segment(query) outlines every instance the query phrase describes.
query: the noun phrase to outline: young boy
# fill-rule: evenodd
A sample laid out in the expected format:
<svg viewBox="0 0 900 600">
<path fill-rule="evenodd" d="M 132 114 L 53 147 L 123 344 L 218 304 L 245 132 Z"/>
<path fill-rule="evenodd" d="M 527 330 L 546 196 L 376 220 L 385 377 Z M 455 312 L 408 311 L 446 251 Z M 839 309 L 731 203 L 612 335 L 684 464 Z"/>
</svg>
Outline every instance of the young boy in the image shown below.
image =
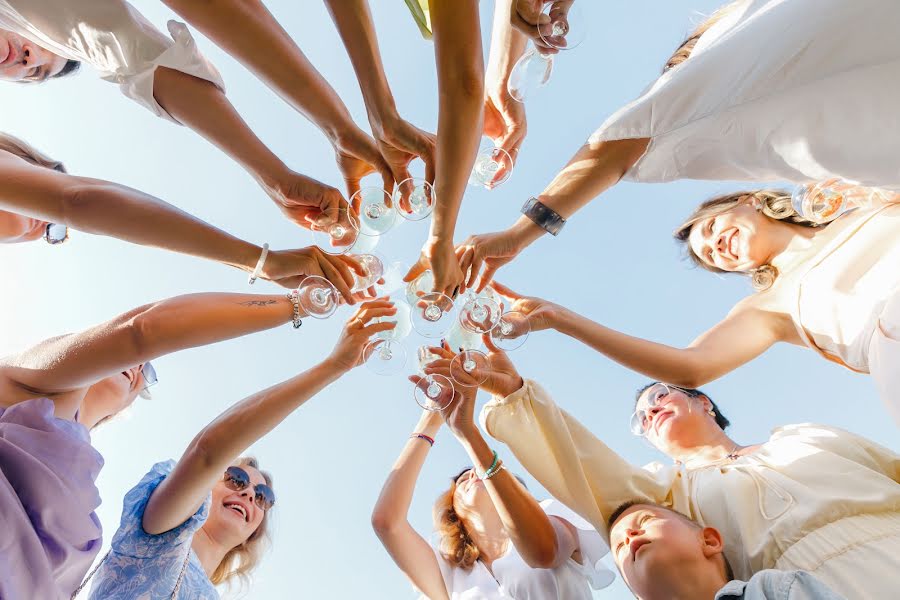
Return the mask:
<svg viewBox="0 0 900 600">
<path fill-rule="evenodd" d="M 723 553 L 725 546 L 720 532 L 713 527 L 703 527 L 680 513 L 658 505 L 632 501 L 621 505 L 609 518 L 610 547 L 615 562 L 626 583 L 638 599 L 647 600 L 845 600 L 812 575 L 803 571 L 762 570 L 746 582 L 734 580 L 731 568 Z"/>
</svg>

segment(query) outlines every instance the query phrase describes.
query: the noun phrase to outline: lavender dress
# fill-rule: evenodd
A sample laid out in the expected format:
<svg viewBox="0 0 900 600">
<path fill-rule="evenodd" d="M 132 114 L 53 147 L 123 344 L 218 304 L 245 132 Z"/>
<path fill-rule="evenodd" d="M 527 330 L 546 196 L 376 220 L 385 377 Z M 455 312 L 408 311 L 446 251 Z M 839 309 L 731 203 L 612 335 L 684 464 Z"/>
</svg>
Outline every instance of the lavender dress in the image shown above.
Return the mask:
<svg viewBox="0 0 900 600">
<path fill-rule="evenodd" d="M 101 502 L 95 482 L 104 460 L 91 445 L 88 431 L 82 424 L 54 417 L 54 403 L 45 397 L 22 402 L 7 408 L 0 407 L 0 599 L 68 599 L 90 567 L 101 546 L 101 525 L 94 512 Z"/>
</svg>

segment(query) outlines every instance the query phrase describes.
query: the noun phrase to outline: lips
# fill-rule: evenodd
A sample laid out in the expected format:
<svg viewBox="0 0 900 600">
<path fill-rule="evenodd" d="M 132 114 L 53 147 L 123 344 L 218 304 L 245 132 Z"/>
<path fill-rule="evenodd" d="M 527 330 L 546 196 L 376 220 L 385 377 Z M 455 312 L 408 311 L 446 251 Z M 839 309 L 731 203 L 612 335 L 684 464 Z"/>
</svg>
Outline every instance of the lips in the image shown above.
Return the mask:
<svg viewBox="0 0 900 600">
<path fill-rule="evenodd" d="M 249 518 L 249 512 L 245 506 L 239 502 L 226 502 L 222 504 L 226 508 L 240 515 L 245 522 L 248 522 Z"/>
<path fill-rule="evenodd" d="M 669 410 L 662 412 L 654 419 L 654 430 L 658 433 L 660 427 L 662 423 L 673 415 L 673 412 Z"/>
<path fill-rule="evenodd" d="M 728 250 L 734 260 L 738 258 L 738 247 L 737 249 L 738 241 L 738 230 L 735 228 L 729 239 L 728 244 Z"/>
<path fill-rule="evenodd" d="M 643 538 L 639 538 L 632 541 L 629 548 L 633 563 L 636 558 L 638 551 L 642 548 L 651 543 L 649 540 Z"/>
<path fill-rule="evenodd" d="M 6 53 L 4 57 L 0 62 L 0 66 L 5 66 L 15 61 L 17 57 L 17 53 L 15 49 L 10 42 L 7 41 Z"/>
</svg>

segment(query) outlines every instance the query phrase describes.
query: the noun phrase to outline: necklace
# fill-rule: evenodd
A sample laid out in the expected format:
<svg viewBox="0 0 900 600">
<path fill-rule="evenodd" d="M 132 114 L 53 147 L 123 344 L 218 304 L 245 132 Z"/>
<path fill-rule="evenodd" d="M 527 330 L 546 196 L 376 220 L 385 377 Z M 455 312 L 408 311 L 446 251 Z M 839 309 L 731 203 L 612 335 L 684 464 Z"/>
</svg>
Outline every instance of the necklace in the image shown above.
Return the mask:
<svg viewBox="0 0 900 600">
<path fill-rule="evenodd" d="M 741 456 L 738 452 L 739 446 L 735 445 L 730 453 L 725 456 L 726 459 L 733 461 L 737 460 Z"/>
</svg>

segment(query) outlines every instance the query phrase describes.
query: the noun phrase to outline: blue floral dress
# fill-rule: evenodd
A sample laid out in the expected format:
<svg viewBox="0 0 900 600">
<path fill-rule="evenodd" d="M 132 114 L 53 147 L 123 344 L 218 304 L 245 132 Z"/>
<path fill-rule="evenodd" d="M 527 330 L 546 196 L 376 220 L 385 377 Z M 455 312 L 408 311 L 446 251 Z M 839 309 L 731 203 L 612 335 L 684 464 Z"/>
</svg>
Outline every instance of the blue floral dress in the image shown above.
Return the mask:
<svg viewBox="0 0 900 600">
<path fill-rule="evenodd" d="M 170 460 L 155 464 L 137 485 L 125 496 L 121 523 L 112 540 L 110 552 L 95 575 L 89 600 L 169 600 L 176 585 L 185 559 L 189 552 L 189 561 L 177 598 L 181 600 L 219 600 L 219 595 L 205 573 L 197 556 L 191 549 L 192 536 L 204 523 L 208 515 L 211 499 L 209 495 L 198 511 L 178 527 L 159 535 L 150 535 L 143 530 L 142 521 L 145 508 L 152 493 L 174 468 L 175 461 Z"/>
</svg>

